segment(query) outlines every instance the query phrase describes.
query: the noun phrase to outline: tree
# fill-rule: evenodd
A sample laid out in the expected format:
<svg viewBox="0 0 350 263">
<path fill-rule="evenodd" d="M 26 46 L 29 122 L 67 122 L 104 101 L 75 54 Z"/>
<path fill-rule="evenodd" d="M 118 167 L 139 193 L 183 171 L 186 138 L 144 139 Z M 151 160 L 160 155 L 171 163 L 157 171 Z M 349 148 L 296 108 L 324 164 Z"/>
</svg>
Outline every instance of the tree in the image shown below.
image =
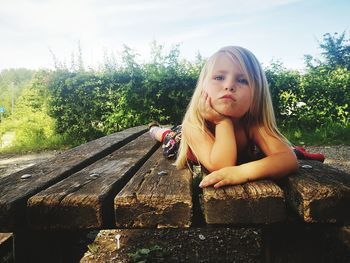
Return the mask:
<svg viewBox="0 0 350 263">
<path fill-rule="evenodd" d="M 345 68 L 350 71 L 350 39 L 345 37 L 347 36 L 345 30 L 343 33 L 339 34 L 336 32 L 332 35 L 329 33 L 324 34 L 322 42 L 320 43 L 320 47 L 322 51 L 321 55 L 323 59 L 323 61 L 319 59 L 315 59 L 310 55 L 306 55 L 304 56 L 306 64 L 308 68 L 325 67 L 332 70 L 338 67 Z"/>
<path fill-rule="evenodd" d="M 35 72 L 34 71 L 22 68 L 17 69 L 8 69 L 0 71 L 0 107 L 4 107 L 5 109 L 4 117 L 8 117 L 11 113 L 14 105 L 17 99 L 21 94 L 23 89 L 28 86 Z"/>
</svg>

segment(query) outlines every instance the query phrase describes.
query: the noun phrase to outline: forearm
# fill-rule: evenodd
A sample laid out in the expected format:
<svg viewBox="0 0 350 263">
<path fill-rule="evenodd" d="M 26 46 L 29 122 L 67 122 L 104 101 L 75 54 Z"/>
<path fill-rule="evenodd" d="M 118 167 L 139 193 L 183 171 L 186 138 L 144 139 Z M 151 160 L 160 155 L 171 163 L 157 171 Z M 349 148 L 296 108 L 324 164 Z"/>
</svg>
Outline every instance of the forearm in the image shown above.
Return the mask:
<svg viewBox="0 0 350 263">
<path fill-rule="evenodd" d="M 216 188 L 226 185 L 235 185 L 245 183 L 249 181 L 252 181 L 265 178 L 279 178 L 297 170 L 298 164 L 295 156 L 293 153 L 285 152 L 281 152 L 269 156 L 257 161 L 255 161 L 237 166 L 232 166 L 221 169 L 213 172 L 207 176 L 203 179 L 199 186 L 202 187 L 206 187 L 212 185 Z"/>
<path fill-rule="evenodd" d="M 242 175 L 246 177 L 247 181 L 252 181 L 265 178 L 280 178 L 292 172 L 296 171 L 298 167 L 298 163 L 294 153 L 290 152 L 279 152 L 281 153 L 276 153 L 259 160 L 247 163 L 240 165 L 240 168 L 245 171 Z"/>
<path fill-rule="evenodd" d="M 211 165 L 208 169 L 212 171 L 220 169 L 224 167 L 231 166 L 235 165 L 237 160 L 237 149 L 233 123 L 230 119 L 225 119 L 216 125 L 215 130 L 215 141 L 211 150 L 210 155 L 210 161 Z"/>
</svg>

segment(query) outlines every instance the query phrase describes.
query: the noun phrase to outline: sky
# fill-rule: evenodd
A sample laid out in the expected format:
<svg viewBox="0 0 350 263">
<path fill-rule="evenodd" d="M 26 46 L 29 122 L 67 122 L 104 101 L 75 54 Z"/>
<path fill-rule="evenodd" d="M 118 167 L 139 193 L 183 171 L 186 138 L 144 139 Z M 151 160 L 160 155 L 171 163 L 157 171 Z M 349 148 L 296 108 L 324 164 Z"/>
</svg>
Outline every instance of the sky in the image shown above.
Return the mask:
<svg viewBox="0 0 350 263">
<path fill-rule="evenodd" d="M 77 51 L 80 43 L 85 66 L 96 68 L 103 60 L 104 53 L 113 54 L 118 58 L 124 44 L 135 50 L 139 55 L 138 60 L 142 63 L 149 59 L 151 42 L 156 41 L 168 50 L 176 44 L 180 44 L 180 57 L 193 62 L 198 51 L 203 57 L 208 57 L 222 47 L 229 45 L 238 45 L 250 49 L 265 67 L 273 61 L 281 61 L 286 68 L 300 70 L 304 68 L 304 54 L 316 56 L 320 54 L 319 44 L 325 33 L 346 32 L 349 39 L 350 33 L 350 0 L 344 0 L 9 0 L 0 0 L 0 70 L 21 67 L 32 69 L 54 68 L 52 53 L 62 62 L 70 63 L 72 53 Z"/>
</svg>

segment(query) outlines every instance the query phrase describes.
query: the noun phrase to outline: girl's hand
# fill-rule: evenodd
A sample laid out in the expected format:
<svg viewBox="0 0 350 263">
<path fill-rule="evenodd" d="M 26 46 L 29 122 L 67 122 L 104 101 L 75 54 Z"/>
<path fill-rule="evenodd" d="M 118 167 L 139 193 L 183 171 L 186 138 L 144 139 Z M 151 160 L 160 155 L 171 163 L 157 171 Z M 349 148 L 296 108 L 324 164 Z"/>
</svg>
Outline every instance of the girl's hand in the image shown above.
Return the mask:
<svg viewBox="0 0 350 263">
<path fill-rule="evenodd" d="M 214 184 L 214 188 L 218 188 L 225 185 L 233 185 L 245 183 L 249 181 L 249 178 L 246 169 L 243 168 L 239 166 L 229 166 L 231 167 L 226 167 L 219 170 L 215 171 L 204 177 L 199 186 L 202 188 L 209 186 Z"/>
<path fill-rule="evenodd" d="M 203 92 L 200 99 L 199 106 L 199 110 L 202 117 L 206 120 L 212 122 L 212 123 L 217 124 L 222 121 L 229 118 L 221 114 L 214 109 L 211 102 L 211 98 L 209 96 L 207 92 Z"/>
</svg>

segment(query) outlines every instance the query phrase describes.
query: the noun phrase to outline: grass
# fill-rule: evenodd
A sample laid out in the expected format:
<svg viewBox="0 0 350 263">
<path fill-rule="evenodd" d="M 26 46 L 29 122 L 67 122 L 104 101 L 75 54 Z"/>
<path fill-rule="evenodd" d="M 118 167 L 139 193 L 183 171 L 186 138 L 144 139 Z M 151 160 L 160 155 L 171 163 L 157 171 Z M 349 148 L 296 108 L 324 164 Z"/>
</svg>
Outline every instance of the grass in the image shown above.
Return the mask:
<svg viewBox="0 0 350 263">
<path fill-rule="evenodd" d="M 54 120 L 45 114 L 36 113 L 34 114 L 27 114 L 26 118 L 16 119 L 10 119 L 0 124 L 0 139 L 5 132 L 15 131 L 15 138 L 11 146 L 4 148 L 0 148 L 0 154 L 5 153 L 15 153 L 40 152 L 50 150 L 64 150 L 77 145 L 77 141 L 65 135 L 59 135 L 54 132 L 55 123 Z M 350 145 L 350 125 L 347 126 L 335 123 L 330 123 L 320 128 L 313 129 L 307 128 L 298 128 L 290 127 L 281 129 L 282 133 L 295 145 L 319 146 L 322 145 Z"/>
<path fill-rule="evenodd" d="M 20 140 L 22 141 L 15 140 L 13 144 L 10 146 L 0 149 L 0 154 L 15 153 L 19 154 L 33 152 L 40 152 L 52 150 L 63 150 L 71 148 L 70 144 L 65 141 L 67 141 L 64 136 L 58 135 L 54 135 L 53 137 L 47 138 L 35 137 L 34 135 L 31 139 L 24 141 Z"/>
<path fill-rule="evenodd" d="M 142 248 L 138 249 L 135 253 L 129 253 L 128 255 L 131 260 L 131 262 L 140 263 L 152 262 L 155 261 L 160 262 L 160 260 L 163 262 L 167 256 L 169 252 L 161 246 L 155 245 L 149 248 Z"/>
<path fill-rule="evenodd" d="M 304 145 L 310 146 L 333 145 L 350 145 L 350 126 L 343 126 L 339 124 L 334 123 L 330 123 L 322 127 L 314 129 L 306 128 L 302 129 L 300 128 L 296 128 L 288 127 L 290 128 L 281 129 L 282 133 L 295 145 L 299 145 L 303 146 Z"/>
<path fill-rule="evenodd" d="M 0 140 L 2 136 L 8 132 L 14 132 L 15 134 L 14 138 L 10 145 L 0 149 L 0 153 L 15 153 L 38 152 L 49 150 L 60 150 L 70 148 L 71 144 L 67 136 L 56 134 L 54 131 L 55 121 L 47 115 L 39 113 L 31 114 L 33 113 L 28 113 L 26 117 L 9 119 L 1 123 L 0 130 Z"/>
</svg>

